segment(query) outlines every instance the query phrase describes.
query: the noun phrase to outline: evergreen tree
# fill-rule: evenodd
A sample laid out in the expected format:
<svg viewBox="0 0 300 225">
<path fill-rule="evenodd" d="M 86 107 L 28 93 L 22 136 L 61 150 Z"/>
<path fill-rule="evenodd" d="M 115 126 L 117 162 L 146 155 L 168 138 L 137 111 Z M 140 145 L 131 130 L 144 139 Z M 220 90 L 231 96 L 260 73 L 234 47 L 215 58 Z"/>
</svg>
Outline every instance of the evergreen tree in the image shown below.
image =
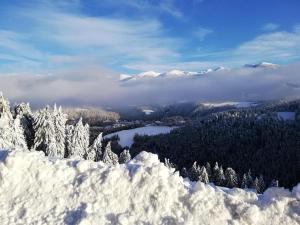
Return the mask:
<svg viewBox="0 0 300 225">
<path fill-rule="evenodd" d="M 245 174 L 243 174 L 241 185 L 241 188 L 244 189 L 248 188 L 247 183 L 247 175 Z"/>
<path fill-rule="evenodd" d="M 13 146 L 15 149 L 24 150 L 28 150 L 28 149 L 25 138 L 24 133 L 24 131 L 20 123 L 20 119 L 18 115 L 14 120 L 13 126 L 12 129 L 12 136 L 11 134 L 12 139 L 11 141 Z"/>
<path fill-rule="evenodd" d="M 265 183 L 262 175 L 260 175 L 258 181 L 258 186 L 259 190 L 258 188 L 258 193 L 263 193 L 264 192 L 266 187 L 265 188 Z"/>
<path fill-rule="evenodd" d="M 181 170 L 180 175 L 181 173 L 181 176 L 185 178 L 188 177 L 188 172 L 186 168 L 184 166 Z"/>
<path fill-rule="evenodd" d="M 247 174 L 247 187 L 249 188 L 253 187 L 253 179 L 251 174 L 251 170 L 249 170 Z"/>
<path fill-rule="evenodd" d="M 84 158 L 84 157 L 88 151 L 89 143 L 89 127 L 86 123 L 85 127 L 82 122 L 82 121 L 81 117 L 78 122 L 77 122 L 75 126 L 68 126 L 67 131 L 67 156 L 70 157 L 76 156 L 77 157 Z"/>
<path fill-rule="evenodd" d="M 256 177 L 253 182 L 252 187 L 252 189 L 255 189 L 258 194 L 259 192 L 259 181 L 257 177 Z"/>
<path fill-rule="evenodd" d="M 209 183 L 209 179 L 208 174 L 205 167 L 203 165 L 200 170 L 200 173 L 199 180 L 204 183 Z"/>
<path fill-rule="evenodd" d="M 9 149 L 13 148 L 12 139 L 12 135 L 13 119 L 10 109 L 9 103 L 2 95 L 2 93 L 0 93 L 0 149 Z"/>
<path fill-rule="evenodd" d="M 218 162 L 216 162 L 213 168 L 212 173 L 212 177 L 211 182 L 215 183 L 218 175 L 219 173 L 219 169 Z"/>
<path fill-rule="evenodd" d="M 34 120 L 33 115 L 31 111 L 29 103 L 22 103 L 18 104 L 14 107 L 15 115 L 20 117 L 20 123 L 24 131 L 24 133 L 28 149 L 30 149 L 33 147 L 34 141 L 34 133 L 33 124 Z"/>
<path fill-rule="evenodd" d="M 207 162 L 205 167 L 206 169 L 206 171 L 210 180 L 212 179 L 212 171 L 211 166 L 209 162 Z"/>
<path fill-rule="evenodd" d="M 215 170 L 215 176 L 214 174 L 215 180 L 215 184 L 219 186 L 224 186 L 225 184 L 225 177 L 224 172 L 222 166 L 220 168 Z"/>
<path fill-rule="evenodd" d="M 55 104 L 54 108 L 53 117 L 55 131 L 55 135 L 57 150 L 57 156 L 61 158 L 62 158 L 65 156 L 65 152 L 66 132 L 66 123 L 67 119 L 65 114 L 62 111 L 61 107 L 60 106 L 58 110 Z"/>
<path fill-rule="evenodd" d="M 53 118 L 48 106 L 47 107 L 43 109 L 38 111 L 34 117 L 34 126 L 35 134 L 34 145 L 34 149 L 39 151 L 43 151 L 46 155 L 51 156 L 57 156 L 57 151 L 55 135 L 55 130 L 54 125 Z"/>
<path fill-rule="evenodd" d="M 114 165 L 118 164 L 118 156 L 114 153 L 112 151 L 111 146 L 111 142 L 108 142 L 107 146 L 105 148 L 103 155 L 103 162 L 110 165 Z"/>
<path fill-rule="evenodd" d="M 279 187 L 279 183 L 278 180 L 273 179 L 271 182 L 270 187 Z"/>
<path fill-rule="evenodd" d="M 191 181 L 198 181 L 200 176 L 200 166 L 197 165 L 197 162 L 194 162 L 192 167 L 190 168 L 188 172 L 188 176 Z"/>
<path fill-rule="evenodd" d="M 100 133 L 97 138 L 96 138 L 91 146 L 90 146 L 86 155 L 86 159 L 88 159 L 94 161 L 100 161 L 102 157 L 102 133 Z"/>
<path fill-rule="evenodd" d="M 233 169 L 229 167 L 229 168 L 226 169 L 225 174 L 225 183 L 226 187 L 232 188 L 234 187 L 238 187 L 238 178 L 236 173 Z"/>
<path fill-rule="evenodd" d="M 121 164 L 127 163 L 127 162 L 131 160 L 131 156 L 129 150 L 126 150 L 126 149 L 120 153 L 119 162 Z M 172 164 L 168 164 L 171 165 L 172 167 Z"/>
</svg>

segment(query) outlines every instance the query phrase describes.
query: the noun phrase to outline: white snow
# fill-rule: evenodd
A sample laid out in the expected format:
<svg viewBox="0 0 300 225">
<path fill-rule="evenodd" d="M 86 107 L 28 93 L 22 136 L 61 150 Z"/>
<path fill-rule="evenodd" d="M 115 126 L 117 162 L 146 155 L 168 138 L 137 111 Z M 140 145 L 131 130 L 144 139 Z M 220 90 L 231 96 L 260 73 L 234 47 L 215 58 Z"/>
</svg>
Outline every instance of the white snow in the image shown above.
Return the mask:
<svg viewBox="0 0 300 225">
<path fill-rule="evenodd" d="M 292 120 L 293 122 L 295 119 L 295 112 L 277 112 L 277 118 L 284 121 Z"/>
<path fill-rule="evenodd" d="M 150 115 L 156 111 L 149 109 L 144 109 L 142 110 L 145 114 L 146 115 Z"/>
<path fill-rule="evenodd" d="M 203 103 L 204 106 L 209 107 L 216 107 L 231 106 L 235 106 L 237 108 L 245 108 L 257 105 L 257 103 L 253 102 L 236 102 L 229 101 L 225 102 L 211 102 Z"/>
<path fill-rule="evenodd" d="M 183 180 L 179 175 L 159 162 L 157 155 L 144 152 L 140 153 L 137 157 L 126 164 L 109 166 L 101 162 L 97 163 L 86 160 L 60 159 L 46 158 L 42 152 L 0 151 L 0 225 L 65 225 L 140 225 L 144 224 L 153 225 L 196 225 L 200 224 L 211 225 L 231 225 L 235 224 L 248 225 L 295 225 L 300 223 L 300 184 L 291 191 L 280 188 L 269 189 L 262 195 L 258 195 L 254 192 L 237 189 L 225 189 L 202 183 L 192 183 L 187 180 Z"/>
<path fill-rule="evenodd" d="M 136 128 L 134 129 L 124 130 L 112 133 L 104 136 L 103 138 L 109 138 L 115 135 L 118 135 L 120 139 L 119 143 L 122 147 L 126 147 L 126 146 L 130 147 L 133 143 L 133 139 L 135 135 L 135 134 L 142 135 L 155 135 L 168 133 L 173 129 L 176 127 L 160 126 L 147 126 L 145 127 Z"/>
</svg>

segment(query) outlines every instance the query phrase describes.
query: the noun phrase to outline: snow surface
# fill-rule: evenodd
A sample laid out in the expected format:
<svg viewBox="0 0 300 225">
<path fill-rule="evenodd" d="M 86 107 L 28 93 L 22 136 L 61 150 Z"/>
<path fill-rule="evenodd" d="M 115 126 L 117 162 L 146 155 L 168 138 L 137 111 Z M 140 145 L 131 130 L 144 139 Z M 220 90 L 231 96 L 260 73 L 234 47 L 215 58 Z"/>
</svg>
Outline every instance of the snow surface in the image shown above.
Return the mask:
<svg viewBox="0 0 300 225">
<path fill-rule="evenodd" d="M 216 107 L 231 106 L 235 106 L 237 108 L 245 108 L 257 105 L 257 103 L 253 102 L 233 102 L 227 101 L 229 102 L 225 102 L 213 103 L 214 102 L 203 103 L 204 106 L 211 107 Z"/>
<path fill-rule="evenodd" d="M 120 139 L 119 144 L 123 147 L 127 147 L 125 146 L 131 147 L 131 146 L 133 143 L 133 139 L 136 134 L 141 135 L 150 135 L 148 136 L 154 135 L 170 133 L 171 130 L 175 128 L 176 127 L 162 126 L 145 126 L 147 127 L 133 128 L 135 129 L 124 130 L 112 133 L 104 136 L 103 138 L 109 138 L 113 136 L 118 135 Z"/>
<path fill-rule="evenodd" d="M 137 157 L 126 164 L 109 166 L 101 162 L 96 163 L 88 160 L 62 159 L 62 160 L 45 157 L 42 152 L 0 151 L 0 217 L 1 225 L 62 225 L 109 225 L 196 225 L 200 224 L 213 225 L 232 225 L 236 224 L 271 225 L 295 225 L 300 223 L 300 184 L 291 191 L 281 188 L 275 188 L 269 189 L 262 195 L 240 189 L 225 189 L 202 183 L 191 183 L 169 169 L 159 162 L 157 155 L 144 152 L 140 153 Z"/>
<path fill-rule="evenodd" d="M 277 112 L 277 115 L 278 119 L 285 121 L 291 120 L 294 121 L 295 119 L 295 112 Z"/>
</svg>

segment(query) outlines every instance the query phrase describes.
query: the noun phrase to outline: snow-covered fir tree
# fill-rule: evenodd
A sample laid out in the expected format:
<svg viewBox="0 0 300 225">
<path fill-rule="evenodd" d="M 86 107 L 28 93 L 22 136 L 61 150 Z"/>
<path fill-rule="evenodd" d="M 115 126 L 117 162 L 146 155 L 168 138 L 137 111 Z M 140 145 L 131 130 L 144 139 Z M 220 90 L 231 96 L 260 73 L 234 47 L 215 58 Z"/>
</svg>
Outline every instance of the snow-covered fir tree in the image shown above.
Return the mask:
<svg viewBox="0 0 300 225">
<path fill-rule="evenodd" d="M 241 185 L 241 188 L 245 189 L 248 188 L 247 183 L 247 175 L 245 174 L 243 174 Z"/>
<path fill-rule="evenodd" d="M 11 113 L 10 110 L 9 102 L 3 97 L 2 93 L 0 93 L 0 149 L 8 149 L 12 148 L 12 144 L 11 142 L 12 136 L 12 132 L 13 118 Z"/>
<path fill-rule="evenodd" d="M 119 163 L 122 164 L 126 163 L 131 160 L 131 156 L 129 150 L 125 149 L 120 153 L 119 159 Z M 173 168 L 173 164 L 171 164 L 168 160 L 168 166 L 170 166 L 170 168 Z"/>
<path fill-rule="evenodd" d="M 279 187 L 279 181 L 274 179 L 273 179 L 270 184 L 270 187 Z"/>
<path fill-rule="evenodd" d="M 92 145 L 88 148 L 88 152 L 86 154 L 86 159 L 94 161 L 100 161 L 102 158 L 102 133 L 100 133 L 94 141 Z"/>
<path fill-rule="evenodd" d="M 17 116 L 14 120 L 12 129 L 12 133 L 11 137 L 12 137 L 11 141 L 13 146 L 15 149 L 24 150 L 28 150 L 27 144 L 25 139 L 23 127 L 21 126 L 21 122 L 19 116 Z"/>
<path fill-rule="evenodd" d="M 118 156 L 114 153 L 112 151 L 111 146 L 111 142 L 108 142 L 107 146 L 105 148 L 103 153 L 103 157 L 102 161 L 107 164 L 111 165 L 115 165 L 118 164 Z"/>
<path fill-rule="evenodd" d="M 212 170 L 212 174 L 211 181 L 214 182 L 216 181 L 216 177 L 219 173 L 219 167 L 218 162 L 216 162 Z"/>
<path fill-rule="evenodd" d="M 81 117 L 78 122 L 77 122 L 75 126 L 68 126 L 66 131 L 67 135 L 67 155 L 68 157 L 72 157 L 76 156 L 77 157 L 84 158 L 84 157 L 88 151 L 89 143 L 89 128 L 88 124 L 84 125 L 83 125 Z"/>
<path fill-rule="evenodd" d="M 189 170 L 188 172 L 188 176 L 191 181 L 198 181 L 201 174 L 201 170 L 200 172 L 201 169 L 199 165 L 198 166 L 197 162 L 194 162 L 192 166 Z"/>
<path fill-rule="evenodd" d="M 258 194 L 259 192 L 259 183 L 258 185 L 259 182 L 257 177 L 256 177 L 253 182 L 252 186 L 252 190 L 253 189 L 257 191 Z"/>
<path fill-rule="evenodd" d="M 50 110 L 48 106 L 45 108 L 40 110 L 35 114 L 34 119 L 34 126 L 35 134 L 34 145 L 34 149 L 39 151 L 43 151 L 46 155 L 51 156 L 58 156 L 55 136 L 55 129 L 54 124 L 53 117 Z"/>
<path fill-rule="evenodd" d="M 62 111 L 61 107 L 60 106 L 57 110 L 56 104 L 54 107 L 53 116 L 54 127 L 55 131 L 55 135 L 57 150 L 57 156 L 61 158 L 63 158 L 65 155 L 65 151 L 66 133 L 66 124 L 67 118 L 65 114 Z"/>
<path fill-rule="evenodd" d="M 234 187 L 238 187 L 238 178 L 236 172 L 231 168 L 227 168 L 225 172 L 225 183 L 226 187 L 232 188 Z"/>
<path fill-rule="evenodd" d="M 258 181 L 258 186 L 259 190 L 258 188 L 258 193 L 263 193 L 265 191 L 266 187 L 264 180 L 262 175 L 260 175 Z"/>
<path fill-rule="evenodd" d="M 207 173 L 210 180 L 212 179 L 212 171 L 211 166 L 209 162 L 207 162 L 205 166 L 206 170 Z"/>
<path fill-rule="evenodd" d="M 203 165 L 200 170 L 199 182 L 200 181 L 204 183 L 209 183 L 209 179 L 208 174 L 205 167 Z"/>
<path fill-rule="evenodd" d="M 224 172 L 222 167 L 223 166 L 219 167 L 217 161 L 216 163 L 213 170 L 214 183 L 219 186 L 223 186 L 225 182 L 225 177 Z"/>
<path fill-rule="evenodd" d="M 16 117 L 17 116 L 19 116 L 20 120 L 20 123 L 24 131 L 26 142 L 29 150 L 33 145 L 34 143 L 34 133 L 33 124 L 34 120 L 29 103 L 21 103 L 16 105 L 15 105 L 14 109 Z"/>
</svg>

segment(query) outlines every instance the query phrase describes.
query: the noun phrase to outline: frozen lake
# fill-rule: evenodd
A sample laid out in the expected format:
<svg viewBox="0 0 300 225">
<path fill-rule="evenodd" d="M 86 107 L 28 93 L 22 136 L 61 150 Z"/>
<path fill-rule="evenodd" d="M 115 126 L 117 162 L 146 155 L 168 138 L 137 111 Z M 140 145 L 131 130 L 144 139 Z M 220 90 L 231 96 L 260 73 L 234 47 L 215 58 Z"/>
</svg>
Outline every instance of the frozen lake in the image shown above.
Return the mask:
<svg viewBox="0 0 300 225">
<path fill-rule="evenodd" d="M 123 147 L 127 147 L 125 146 L 131 147 L 131 146 L 133 143 L 133 139 L 135 135 L 135 134 L 142 135 L 154 135 L 170 133 L 170 131 L 177 127 L 161 126 L 147 126 L 145 127 L 136 128 L 134 129 L 124 130 L 112 133 L 104 136 L 103 138 L 109 138 L 115 135 L 118 135 L 120 139 L 119 144 Z"/>
</svg>

